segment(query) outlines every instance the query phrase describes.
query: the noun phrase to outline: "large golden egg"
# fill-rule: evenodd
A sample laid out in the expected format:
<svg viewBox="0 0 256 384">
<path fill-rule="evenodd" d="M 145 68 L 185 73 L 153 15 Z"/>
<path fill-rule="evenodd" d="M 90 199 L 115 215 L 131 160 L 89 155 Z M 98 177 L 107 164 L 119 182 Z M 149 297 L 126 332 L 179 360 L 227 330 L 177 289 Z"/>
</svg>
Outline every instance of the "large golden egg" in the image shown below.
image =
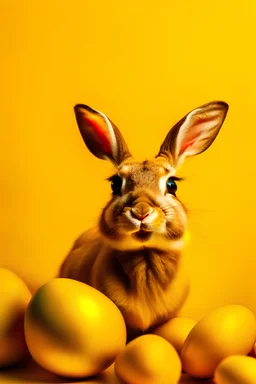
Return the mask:
<svg viewBox="0 0 256 384">
<path fill-rule="evenodd" d="M 124 348 L 126 341 L 126 326 L 121 313 L 113 302 L 99 291 L 83 283 L 74 280 L 63 278 L 57 278 L 40 287 L 34 295 L 27 309 L 25 317 L 25 335 L 29 350 L 35 361 L 44 368 L 58 375 L 68 377 L 88 377 L 99 373 L 112 364 L 120 351 Z"/>
<path fill-rule="evenodd" d="M 0 268 L 0 368 L 10 366 L 20 362 L 25 357 L 28 355 L 28 351 L 25 340 L 24 333 L 24 314 L 29 301 L 31 297 L 31 294 L 28 288 L 22 280 L 16 274 L 5 268 Z"/>
<path fill-rule="evenodd" d="M 181 351 L 181 358 L 184 371 L 192 376 L 200 378 L 206 378 L 213 377 L 217 365 L 225 358 L 231 355 L 246 355 L 251 351 L 256 339 L 256 321 L 252 312 L 244 306 L 238 305 L 228 305 L 216 309 L 201 319 L 192 329 L 185 341 Z"/>
</svg>

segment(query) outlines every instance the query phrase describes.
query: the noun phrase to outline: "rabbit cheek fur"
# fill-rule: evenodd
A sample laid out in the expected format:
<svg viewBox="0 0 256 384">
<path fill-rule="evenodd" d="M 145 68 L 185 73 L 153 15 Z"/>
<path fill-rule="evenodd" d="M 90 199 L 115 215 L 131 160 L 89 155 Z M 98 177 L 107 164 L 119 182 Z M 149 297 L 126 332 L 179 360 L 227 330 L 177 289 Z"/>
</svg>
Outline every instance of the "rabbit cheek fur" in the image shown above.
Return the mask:
<svg viewBox="0 0 256 384">
<path fill-rule="evenodd" d="M 119 130 L 104 114 L 84 105 L 76 105 L 75 110 L 79 129 L 88 148 L 94 155 L 100 158 L 109 160 L 116 166 L 116 174 L 109 179 L 114 183 L 118 180 L 118 186 L 113 189 L 113 196 L 103 211 L 97 226 L 84 233 L 76 242 L 61 266 L 59 276 L 76 279 L 95 287 L 111 299 L 121 310 L 127 326 L 128 338 L 150 329 L 177 315 L 189 292 L 189 283 L 185 273 L 181 254 L 186 223 L 186 209 L 176 196 L 175 191 L 170 191 L 167 187 L 168 180 L 175 180 L 176 169 L 186 158 L 202 152 L 209 147 L 217 135 L 229 108 L 225 102 L 212 102 L 192 111 L 173 127 L 166 137 L 155 159 L 139 162 L 133 159 Z"/>
</svg>

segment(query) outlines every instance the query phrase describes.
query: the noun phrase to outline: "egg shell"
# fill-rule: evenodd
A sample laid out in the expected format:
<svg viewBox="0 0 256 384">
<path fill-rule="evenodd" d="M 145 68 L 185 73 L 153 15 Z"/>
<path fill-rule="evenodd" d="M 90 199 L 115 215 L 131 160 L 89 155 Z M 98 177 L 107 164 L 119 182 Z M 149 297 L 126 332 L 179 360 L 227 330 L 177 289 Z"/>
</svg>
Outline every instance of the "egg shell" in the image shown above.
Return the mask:
<svg viewBox="0 0 256 384">
<path fill-rule="evenodd" d="M 176 350 L 180 354 L 183 345 L 188 335 L 197 322 L 191 318 L 179 317 L 175 317 L 166 322 L 153 330 L 152 333 L 160 336 L 167 340 Z"/>
<path fill-rule="evenodd" d="M 164 339 L 158 335 L 148 334 L 139 337 L 128 343 L 122 352 L 118 356 L 115 363 L 115 370 L 117 377 L 127 384 L 133 384 L 137 383 L 142 384 L 174 384 L 178 383 L 181 376 L 181 361 L 174 347 Z"/>
<path fill-rule="evenodd" d="M 221 360 L 228 356 L 236 354 L 243 355 L 247 355 L 251 350 L 256 338 L 256 321 L 252 312 L 246 307 L 239 305 L 228 305 L 216 309 L 199 321 L 191 331 L 185 341 L 181 351 L 181 358 L 184 371 L 192 376 L 199 378 L 208 378 L 213 377 L 214 371 Z"/>
<path fill-rule="evenodd" d="M 10 270 L 4 268 L 0 268 L 0 368 L 11 366 L 20 362 L 29 355 L 24 335 L 24 316 L 28 303 L 31 298 L 31 293 L 23 280 Z"/>
<path fill-rule="evenodd" d="M 233 355 L 226 358 L 217 366 L 214 376 L 214 380 L 216 384 L 256 384 L 256 359 L 248 356 L 237 355 Z"/>
<path fill-rule="evenodd" d="M 46 369 L 61 376 L 79 378 L 98 374 L 112 364 L 120 351 L 124 348 L 126 341 L 126 326 L 121 313 L 113 302 L 99 291 L 81 282 L 64 278 L 57 278 L 39 288 L 32 298 L 25 315 L 25 335 L 29 350 L 36 362 Z"/>
</svg>

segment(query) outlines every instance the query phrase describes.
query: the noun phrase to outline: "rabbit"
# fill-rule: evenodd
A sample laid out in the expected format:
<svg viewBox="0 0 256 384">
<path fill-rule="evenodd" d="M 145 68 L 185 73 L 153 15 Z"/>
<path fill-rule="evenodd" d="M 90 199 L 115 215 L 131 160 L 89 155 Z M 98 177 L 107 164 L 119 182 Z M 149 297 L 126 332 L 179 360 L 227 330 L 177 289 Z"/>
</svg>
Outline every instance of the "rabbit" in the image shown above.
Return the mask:
<svg viewBox="0 0 256 384">
<path fill-rule="evenodd" d="M 109 179 L 112 191 L 111 199 L 104 208 L 96 226 L 88 230 L 77 239 L 61 266 L 58 277 L 69 278 L 84 282 L 100 291 L 114 302 L 123 315 L 127 329 L 127 341 L 146 332 L 176 316 L 183 305 L 190 291 L 190 283 L 185 271 L 182 253 L 187 222 L 187 209 L 177 196 L 177 184 L 179 179 L 176 175 L 176 170 L 187 158 L 202 153 L 213 143 L 226 117 L 229 105 L 222 101 L 213 101 L 191 111 L 170 130 L 162 144 L 158 153 L 152 160 L 137 161 L 133 158 L 123 137 L 119 130 L 105 114 L 82 104 L 76 105 L 74 109 L 79 130 L 86 145 L 93 155 L 101 159 L 108 160 L 115 166 L 115 172 Z M 146 139 L 143 145 L 148 145 Z"/>
</svg>

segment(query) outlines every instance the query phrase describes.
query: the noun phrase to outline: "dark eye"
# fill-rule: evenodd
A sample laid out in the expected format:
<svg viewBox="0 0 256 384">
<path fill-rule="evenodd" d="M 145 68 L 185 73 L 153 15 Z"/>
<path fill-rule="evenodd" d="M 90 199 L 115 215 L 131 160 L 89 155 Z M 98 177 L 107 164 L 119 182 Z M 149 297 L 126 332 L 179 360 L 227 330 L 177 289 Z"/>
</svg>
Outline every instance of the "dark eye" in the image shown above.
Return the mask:
<svg viewBox="0 0 256 384">
<path fill-rule="evenodd" d="M 118 175 L 116 175 L 111 178 L 111 188 L 114 195 L 119 195 L 121 194 L 122 180 Z"/>
<path fill-rule="evenodd" d="M 167 187 L 168 193 L 173 194 L 175 196 L 176 196 L 177 186 L 176 182 L 170 177 L 167 181 Z"/>
</svg>

